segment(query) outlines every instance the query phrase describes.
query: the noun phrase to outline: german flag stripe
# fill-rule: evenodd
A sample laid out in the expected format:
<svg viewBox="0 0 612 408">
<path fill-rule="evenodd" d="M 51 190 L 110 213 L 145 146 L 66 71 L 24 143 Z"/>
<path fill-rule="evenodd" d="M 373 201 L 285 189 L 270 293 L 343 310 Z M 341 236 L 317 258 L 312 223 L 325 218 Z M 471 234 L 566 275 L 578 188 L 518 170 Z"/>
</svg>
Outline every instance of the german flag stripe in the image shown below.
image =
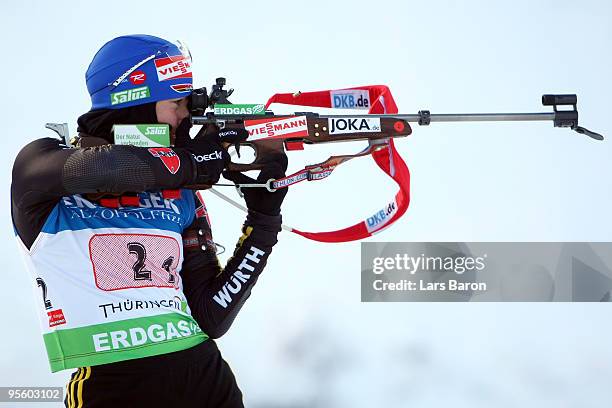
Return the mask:
<svg viewBox="0 0 612 408">
<path fill-rule="evenodd" d="M 81 378 L 82 372 L 82 368 L 78 368 L 76 372 L 72 374 L 71 378 L 66 387 L 66 403 L 67 407 L 72 408 L 74 405 L 73 392 L 73 388 L 76 381 Z"/>
<path fill-rule="evenodd" d="M 76 407 L 77 408 L 82 408 L 83 406 L 83 390 L 84 382 L 91 377 L 91 367 L 85 367 L 85 373 L 84 377 L 80 380 L 78 381 L 77 388 L 77 399 L 78 403 Z"/>
<path fill-rule="evenodd" d="M 67 386 L 66 404 L 68 408 L 82 408 L 84 403 L 83 398 L 83 386 L 85 381 L 90 378 L 91 374 L 91 367 L 82 367 L 77 370 L 72 376 Z"/>
</svg>

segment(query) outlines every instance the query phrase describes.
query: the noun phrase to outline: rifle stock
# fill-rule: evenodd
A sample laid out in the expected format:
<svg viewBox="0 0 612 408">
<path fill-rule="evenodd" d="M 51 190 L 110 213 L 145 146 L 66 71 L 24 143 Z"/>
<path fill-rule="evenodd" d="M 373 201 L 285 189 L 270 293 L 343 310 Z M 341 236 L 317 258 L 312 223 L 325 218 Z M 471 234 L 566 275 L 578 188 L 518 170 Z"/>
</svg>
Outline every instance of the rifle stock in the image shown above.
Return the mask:
<svg viewBox="0 0 612 408">
<path fill-rule="evenodd" d="M 248 146 L 254 150 L 255 158 L 252 163 L 237 163 L 231 162 L 228 166 L 228 170 L 244 172 L 250 170 L 260 170 L 265 166 L 270 156 L 277 152 L 296 150 L 304 150 L 304 145 L 362 140 L 377 141 L 397 137 L 404 137 L 410 135 L 412 131 L 408 121 L 394 117 L 384 117 L 380 115 L 358 116 L 322 116 L 312 113 L 305 114 L 253 116 L 247 115 L 241 117 L 237 115 L 209 116 L 205 119 L 193 122 L 208 125 L 212 123 L 223 129 L 243 128 L 249 131 L 249 136 L 247 140 L 233 144 L 239 154 L 241 146 Z"/>
</svg>

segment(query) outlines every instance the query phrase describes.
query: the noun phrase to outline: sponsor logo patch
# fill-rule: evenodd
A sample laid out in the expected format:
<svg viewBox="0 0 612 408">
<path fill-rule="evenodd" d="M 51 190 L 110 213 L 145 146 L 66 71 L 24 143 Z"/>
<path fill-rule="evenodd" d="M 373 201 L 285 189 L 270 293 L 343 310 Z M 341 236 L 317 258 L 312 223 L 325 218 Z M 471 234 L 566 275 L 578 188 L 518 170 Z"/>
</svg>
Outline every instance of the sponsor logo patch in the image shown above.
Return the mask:
<svg viewBox="0 0 612 408">
<path fill-rule="evenodd" d="M 332 118 L 328 119 L 328 123 L 330 130 L 330 135 L 338 134 L 357 133 L 373 133 L 381 131 L 380 118 Z"/>
<path fill-rule="evenodd" d="M 214 108 L 214 114 L 219 115 L 227 114 L 240 115 L 261 115 L 265 114 L 265 108 L 263 104 L 217 104 Z"/>
<path fill-rule="evenodd" d="M 275 181 L 272 184 L 272 188 L 276 189 L 283 188 L 290 185 L 306 179 L 308 178 L 308 173 L 304 172 Z"/>
<path fill-rule="evenodd" d="M 176 174 L 180 167 L 180 158 L 172 149 L 164 147 L 157 147 L 155 148 L 149 148 L 148 151 L 155 157 L 160 158 L 165 166 L 171 174 Z"/>
<path fill-rule="evenodd" d="M 115 144 L 122 145 L 132 145 L 140 147 L 166 147 L 170 146 L 170 134 L 169 125 L 165 124 L 154 124 L 148 125 L 145 124 L 141 125 L 114 125 L 112 129 L 112 133 L 114 137 Z"/>
<path fill-rule="evenodd" d="M 239 136 L 237 130 L 231 129 L 226 131 L 220 132 L 218 133 L 219 137 L 224 138 Z"/>
<path fill-rule="evenodd" d="M 171 85 L 171 88 L 176 92 L 182 93 L 191 92 L 193 88 L 192 84 L 178 84 L 174 85 Z"/>
<path fill-rule="evenodd" d="M 192 155 L 196 161 L 196 162 L 201 163 L 205 161 L 218 160 L 222 159 L 222 154 L 221 150 L 219 150 L 208 154 L 198 155 L 192 154 Z"/>
<path fill-rule="evenodd" d="M 137 70 L 132 73 L 129 77 L 129 81 L 133 84 L 135 85 L 139 85 L 143 84 L 146 80 L 146 75 L 143 71 Z"/>
<path fill-rule="evenodd" d="M 209 227 L 210 228 L 212 224 L 203 198 L 200 192 L 197 192 L 196 194 L 199 201 L 201 205 L 196 209 L 195 213 L 197 218 L 200 218 L 205 217 L 207 223 Z"/>
<path fill-rule="evenodd" d="M 114 93 L 111 93 L 111 105 L 121 104 L 150 97 L 150 91 L 148 85 L 143 87 L 135 88 Z"/>
<path fill-rule="evenodd" d="M 186 233 L 189 235 L 184 235 L 183 238 L 183 245 L 185 249 L 197 249 L 200 247 L 198 238 L 195 232 L 193 233 Z"/>
<path fill-rule="evenodd" d="M 366 222 L 366 226 L 369 233 L 380 230 L 384 225 L 386 225 L 397 211 L 398 207 L 396 201 L 394 200 L 385 207 L 377 212 L 373 215 L 367 218 Z"/>
<path fill-rule="evenodd" d="M 369 109 L 370 107 L 369 91 L 365 90 L 336 90 L 330 92 L 332 108 L 351 109 Z"/>
<path fill-rule="evenodd" d="M 184 311 L 183 306 L 184 300 L 178 296 L 174 296 L 173 298 L 159 299 L 146 299 L 142 300 L 128 299 L 121 301 L 97 305 L 98 307 L 103 314 L 105 319 L 114 314 L 124 313 L 128 313 L 134 310 L 155 308 L 162 309 L 173 309 L 181 311 Z M 184 238 L 182 242 L 186 242 Z"/>
<path fill-rule="evenodd" d="M 332 166 L 323 168 L 319 171 L 314 172 L 312 170 L 310 174 L 310 179 L 313 180 L 319 180 L 323 179 L 327 177 L 332 173 L 336 166 Z"/>
<path fill-rule="evenodd" d="M 269 119 L 245 120 L 245 129 L 248 131 L 250 140 L 255 140 L 263 138 L 267 138 L 293 136 L 296 137 L 308 135 L 307 120 L 305 116 L 298 116 L 296 117 Z"/>
<path fill-rule="evenodd" d="M 255 272 L 256 265 L 261 262 L 262 258 L 266 253 L 254 246 L 251 246 L 248 253 L 247 253 L 238 267 L 221 289 L 217 294 L 213 296 L 213 300 L 225 309 L 229 306 L 233 299 L 233 295 L 238 294 L 252 276 L 251 273 Z"/>
<path fill-rule="evenodd" d="M 157 76 L 159 81 L 163 81 L 181 78 L 192 78 L 191 64 L 191 60 L 182 56 L 174 56 L 156 59 L 154 61 L 156 68 Z"/>
<path fill-rule="evenodd" d="M 66 322 L 62 309 L 56 309 L 58 310 L 54 310 L 47 312 L 47 314 L 49 318 L 49 327 L 54 327 L 59 325 L 66 324 Z"/>
<path fill-rule="evenodd" d="M 91 344 L 93 344 L 95 352 L 100 353 L 106 353 L 112 350 L 127 350 L 132 349 L 137 350 L 145 346 L 167 342 L 175 341 L 178 339 L 196 335 L 202 331 L 193 320 L 181 320 L 175 321 L 168 321 L 162 324 L 155 324 L 133 327 L 128 330 L 115 330 L 106 332 L 96 333 L 91 335 Z"/>
<path fill-rule="evenodd" d="M 204 205 L 202 205 L 195 209 L 195 214 L 197 218 L 207 217 L 207 213 L 206 208 Z"/>
</svg>

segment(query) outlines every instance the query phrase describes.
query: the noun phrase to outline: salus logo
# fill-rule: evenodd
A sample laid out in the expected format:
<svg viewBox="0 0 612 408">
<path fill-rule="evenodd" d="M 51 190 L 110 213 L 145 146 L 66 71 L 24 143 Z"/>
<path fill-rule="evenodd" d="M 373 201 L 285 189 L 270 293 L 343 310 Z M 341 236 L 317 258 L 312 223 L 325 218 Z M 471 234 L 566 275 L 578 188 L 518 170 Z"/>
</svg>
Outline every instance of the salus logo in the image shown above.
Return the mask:
<svg viewBox="0 0 612 408">
<path fill-rule="evenodd" d="M 144 124 L 140 125 L 114 125 L 112 129 L 112 133 L 114 137 L 115 144 L 122 145 L 131 145 L 139 147 L 166 147 L 170 146 L 170 134 L 169 125 L 165 124 Z"/>
<path fill-rule="evenodd" d="M 111 94 L 111 105 L 121 104 L 133 101 L 150 97 L 149 86 L 145 86 L 141 87 L 127 90 L 114 93 Z"/>
<path fill-rule="evenodd" d="M 263 104 L 217 104 L 214 108 L 214 114 L 223 115 L 223 114 L 248 115 L 263 115 L 265 112 L 265 108 Z"/>
<path fill-rule="evenodd" d="M 141 125 L 138 129 L 144 130 L 144 134 L 148 136 L 151 135 L 163 135 L 168 134 L 169 130 L 167 125 L 153 125 L 149 126 L 145 125 Z M 141 129 L 141 127 L 143 128 L 145 129 Z"/>
</svg>

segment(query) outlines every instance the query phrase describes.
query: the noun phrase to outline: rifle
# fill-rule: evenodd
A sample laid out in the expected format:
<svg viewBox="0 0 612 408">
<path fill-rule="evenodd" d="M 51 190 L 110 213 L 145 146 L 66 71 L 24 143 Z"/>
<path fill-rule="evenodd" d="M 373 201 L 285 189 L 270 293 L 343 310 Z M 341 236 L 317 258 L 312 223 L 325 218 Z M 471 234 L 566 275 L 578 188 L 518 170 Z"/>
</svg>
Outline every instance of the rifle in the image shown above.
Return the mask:
<svg viewBox="0 0 612 408">
<path fill-rule="evenodd" d="M 236 151 L 240 156 L 240 146 L 248 146 L 254 150 L 255 158 L 250 164 L 231 162 L 227 170 L 238 171 L 259 170 L 265 166 L 267 157 L 271 152 L 280 151 L 304 150 L 304 144 L 309 145 L 347 141 L 367 140 L 369 145 L 368 149 L 353 155 L 334 156 L 323 162 L 307 167 L 309 180 L 319 180 L 328 176 L 336 166 L 352 158 L 366 156 L 384 147 L 390 138 L 405 137 L 413 132 L 408 122 L 418 123 L 421 127 L 436 122 L 505 121 L 553 121 L 554 127 L 566 127 L 597 140 L 603 140 L 603 136 L 578 125 L 577 96 L 573 94 L 555 95 L 542 95 L 542 105 L 553 107 L 553 112 L 527 113 L 432 114 L 427 110 L 422 110 L 415 114 L 372 114 L 350 115 L 325 115 L 312 112 L 298 112 L 288 115 L 275 115 L 271 110 L 264 110 L 263 105 L 238 105 L 233 109 L 228 98 L 234 90 L 225 90 L 226 78 L 218 78 L 209 95 L 205 87 L 194 90 L 191 98 L 190 107 L 192 114 L 192 123 L 196 125 L 213 125 L 220 129 L 230 129 L 243 128 L 250 132 L 247 140 L 235 144 Z M 296 183 L 286 181 L 263 184 L 240 185 L 242 187 L 264 187 L 271 191 Z M 269 101 L 266 107 L 273 101 L 281 99 L 281 102 L 302 105 L 297 101 L 303 93 L 292 94 L 293 102 L 286 97 L 278 99 L 278 94 Z M 558 108 L 570 106 L 572 110 L 562 110 Z M 205 111 L 212 107 L 212 111 Z"/>
<path fill-rule="evenodd" d="M 324 242 L 343 242 L 365 238 L 374 234 L 389 226 L 403 215 L 408 208 L 410 178 L 408 168 L 394 146 L 393 139 L 411 135 L 410 121 L 424 127 L 434 122 L 502 121 L 552 121 L 555 127 L 566 127 L 596 140 L 603 140 L 603 136 L 578 125 L 577 96 L 573 94 L 553 95 L 542 95 L 542 105 L 552 107 L 553 112 L 518 113 L 431 114 L 429 110 L 422 110 L 415 114 L 399 114 L 389 88 L 385 86 L 370 86 L 314 92 L 274 94 L 265 105 L 233 105 L 228 99 L 234 89 L 225 90 L 226 78 L 217 79 L 209 95 L 204 87 L 194 90 L 190 102 L 193 125 L 215 126 L 220 129 L 245 128 L 249 134 L 246 140 L 235 143 L 236 152 L 240 155 L 240 146 L 250 146 L 256 156 L 250 164 L 230 162 L 228 170 L 243 171 L 260 169 L 266 165 L 266 157 L 271 153 L 281 151 L 303 150 L 305 145 L 345 141 L 364 140 L 368 142 L 368 147 L 358 153 L 333 156 L 323 162 L 308 166 L 301 170 L 277 180 L 269 180 L 265 183 L 242 184 L 237 186 L 240 193 L 240 188 L 265 188 L 272 192 L 303 181 L 315 181 L 328 177 L 337 166 L 353 158 L 372 155 L 378 166 L 396 182 L 400 189 L 393 199 L 380 210 L 361 222 L 349 227 L 335 231 L 321 232 L 304 232 L 288 226 L 282 226 L 287 230 L 311 239 Z M 273 103 L 280 103 L 306 106 L 367 109 L 369 114 L 347 115 L 328 115 L 311 112 L 297 112 L 287 115 L 276 115 L 267 108 Z M 244 210 L 241 205 L 212 189 L 213 193 Z"/>
<path fill-rule="evenodd" d="M 397 183 L 400 189 L 393 199 L 379 210 L 361 222 L 341 230 L 324 232 L 306 232 L 284 225 L 284 229 L 314 240 L 325 242 L 343 242 L 361 239 L 372 235 L 391 225 L 406 212 L 409 202 L 410 175 L 407 166 L 395 148 L 393 139 L 411 135 L 410 121 L 424 127 L 434 122 L 509 121 L 552 121 L 555 127 L 565 127 L 596 140 L 603 140 L 603 136 L 578 125 L 577 98 L 575 94 L 552 95 L 548 94 L 542 96 L 542 105 L 552 107 L 553 112 L 518 113 L 431 114 L 429 110 L 422 110 L 415 114 L 399 114 L 389 88 L 381 85 L 312 92 L 282 93 L 273 95 L 266 104 L 234 105 L 228 99 L 233 93 L 233 89 L 225 90 L 226 78 L 217 78 L 209 94 L 205 87 L 193 90 L 189 103 L 192 125 L 213 126 L 221 130 L 242 128 L 247 130 L 249 135 L 246 139 L 233 144 L 239 157 L 241 146 L 248 146 L 253 149 L 256 158 L 250 163 L 230 163 L 227 170 L 236 171 L 260 170 L 265 166 L 267 157 L 272 153 L 281 151 L 303 150 L 305 145 L 360 140 L 368 141 L 367 147 L 358 153 L 333 156 L 320 163 L 314 164 L 278 180 L 269 180 L 265 183 L 237 184 L 239 192 L 241 188 L 265 188 L 271 192 L 305 181 L 321 180 L 329 176 L 336 167 L 353 158 L 371 155 L 379 167 Z M 273 103 L 280 103 L 314 107 L 367 109 L 369 114 L 347 115 L 326 115 L 313 112 L 296 112 L 292 114 L 278 115 L 267 109 Z M 68 141 L 67 126 L 47 123 L 48 128 L 55 130 Z M 239 208 L 246 210 L 244 207 L 211 188 L 212 192 Z M 232 184 L 216 184 L 220 186 L 235 186 Z"/>
</svg>

